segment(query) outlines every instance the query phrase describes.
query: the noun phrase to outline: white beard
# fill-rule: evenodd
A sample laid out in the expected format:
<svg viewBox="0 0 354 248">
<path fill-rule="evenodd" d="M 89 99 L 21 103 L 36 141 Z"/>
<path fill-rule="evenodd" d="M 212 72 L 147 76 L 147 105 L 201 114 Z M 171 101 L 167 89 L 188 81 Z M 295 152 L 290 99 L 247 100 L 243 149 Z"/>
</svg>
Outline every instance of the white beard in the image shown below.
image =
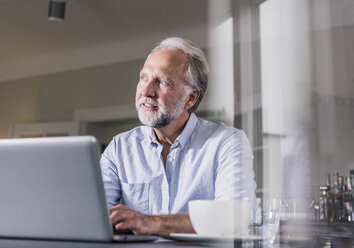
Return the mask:
<svg viewBox="0 0 354 248">
<path fill-rule="evenodd" d="M 152 99 L 147 97 L 143 97 L 136 102 L 136 109 L 138 113 L 138 117 L 142 124 L 155 128 L 161 128 L 166 126 L 170 124 L 174 120 L 180 116 L 184 110 L 185 105 L 191 92 L 190 88 L 187 88 L 182 98 L 175 103 L 167 106 L 160 105 L 157 101 L 152 100 Z M 148 103 L 158 107 L 158 111 L 147 111 L 140 107 L 143 102 Z"/>
</svg>

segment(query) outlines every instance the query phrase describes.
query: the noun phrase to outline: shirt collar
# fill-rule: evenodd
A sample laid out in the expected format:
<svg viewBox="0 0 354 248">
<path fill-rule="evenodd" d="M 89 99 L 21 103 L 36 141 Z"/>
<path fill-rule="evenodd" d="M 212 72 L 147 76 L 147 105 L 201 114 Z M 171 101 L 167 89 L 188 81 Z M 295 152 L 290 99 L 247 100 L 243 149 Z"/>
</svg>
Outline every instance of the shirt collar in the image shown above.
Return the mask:
<svg viewBox="0 0 354 248">
<path fill-rule="evenodd" d="M 180 144 L 182 148 L 183 149 L 188 141 L 195 128 L 197 124 L 198 120 L 195 114 L 193 112 L 190 116 L 189 120 L 188 120 L 186 125 L 182 132 L 177 138 L 172 147 L 173 148 L 177 146 Z"/>
<path fill-rule="evenodd" d="M 174 143 L 171 147 L 172 148 L 174 148 L 178 146 L 179 145 L 181 145 L 182 150 L 183 149 L 188 141 L 196 126 L 198 121 L 198 119 L 194 113 L 191 113 L 191 114 L 187 123 L 181 134 L 177 137 Z M 153 128 L 148 128 L 150 129 L 150 133 L 149 136 L 151 144 L 157 145 L 159 144 L 158 142 L 155 134 Z"/>
</svg>

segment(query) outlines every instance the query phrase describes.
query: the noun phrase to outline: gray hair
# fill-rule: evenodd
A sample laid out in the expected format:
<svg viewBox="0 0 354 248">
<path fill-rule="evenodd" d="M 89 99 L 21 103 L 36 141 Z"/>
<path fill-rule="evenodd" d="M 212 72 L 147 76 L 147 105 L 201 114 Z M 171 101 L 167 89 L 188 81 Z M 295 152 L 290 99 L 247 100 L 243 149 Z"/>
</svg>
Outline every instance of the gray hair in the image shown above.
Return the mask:
<svg viewBox="0 0 354 248">
<path fill-rule="evenodd" d="M 200 95 L 195 105 L 191 107 L 188 111 L 190 113 L 194 112 L 198 107 L 206 91 L 208 82 L 209 66 L 205 56 L 202 50 L 197 46 L 190 41 L 182 38 L 176 37 L 170 37 L 160 42 L 152 51 L 153 52 L 162 48 L 174 49 L 178 49 L 188 56 L 187 68 L 185 75 L 185 80 L 189 86 L 193 89 L 197 89 L 200 91 Z"/>
</svg>

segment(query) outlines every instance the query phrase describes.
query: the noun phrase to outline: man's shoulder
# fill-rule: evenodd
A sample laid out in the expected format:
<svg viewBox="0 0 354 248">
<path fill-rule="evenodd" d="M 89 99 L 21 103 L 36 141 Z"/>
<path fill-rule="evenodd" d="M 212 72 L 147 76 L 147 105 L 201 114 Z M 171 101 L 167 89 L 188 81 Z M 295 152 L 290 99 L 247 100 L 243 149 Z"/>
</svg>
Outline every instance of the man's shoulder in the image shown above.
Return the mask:
<svg viewBox="0 0 354 248">
<path fill-rule="evenodd" d="M 196 135 L 196 139 L 199 139 L 200 137 L 204 137 L 202 144 L 209 145 L 216 148 L 216 149 L 220 149 L 224 151 L 235 151 L 233 150 L 241 148 L 244 157 L 253 157 L 251 150 L 249 141 L 244 131 L 235 127 L 229 126 L 224 123 L 220 121 L 216 122 L 200 119 L 199 120 L 199 125 L 200 127 Z"/>
<path fill-rule="evenodd" d="M 198 117 L 198 123 L 199 129 L 203 132 L 211 132 L 217 134 L 224 134 L 228 135 L 240 133 L 244 132 L 242 130 L 225 124 L 224 122 L 220 121 L 212 121 Z"/>
</svg>

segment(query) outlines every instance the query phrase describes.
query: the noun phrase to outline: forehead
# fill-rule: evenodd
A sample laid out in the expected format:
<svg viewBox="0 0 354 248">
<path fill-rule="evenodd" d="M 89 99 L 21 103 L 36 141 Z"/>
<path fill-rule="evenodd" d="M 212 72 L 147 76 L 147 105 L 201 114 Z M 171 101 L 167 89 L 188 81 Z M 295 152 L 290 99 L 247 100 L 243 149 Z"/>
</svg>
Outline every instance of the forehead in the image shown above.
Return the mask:
<svg viewBox="0 0 354 248">
<path fill-rule="evenodd" d="M 180 73 L 184 73 L 186 69 L 188 56 L 181 51 L 177 49 L 172 49 L 162 48 L 150 54 L 146 60 L 143 69 L 154 70 L 160 70 L 158 71 L 169 73 L 169 72 Z"/>
</svg>

